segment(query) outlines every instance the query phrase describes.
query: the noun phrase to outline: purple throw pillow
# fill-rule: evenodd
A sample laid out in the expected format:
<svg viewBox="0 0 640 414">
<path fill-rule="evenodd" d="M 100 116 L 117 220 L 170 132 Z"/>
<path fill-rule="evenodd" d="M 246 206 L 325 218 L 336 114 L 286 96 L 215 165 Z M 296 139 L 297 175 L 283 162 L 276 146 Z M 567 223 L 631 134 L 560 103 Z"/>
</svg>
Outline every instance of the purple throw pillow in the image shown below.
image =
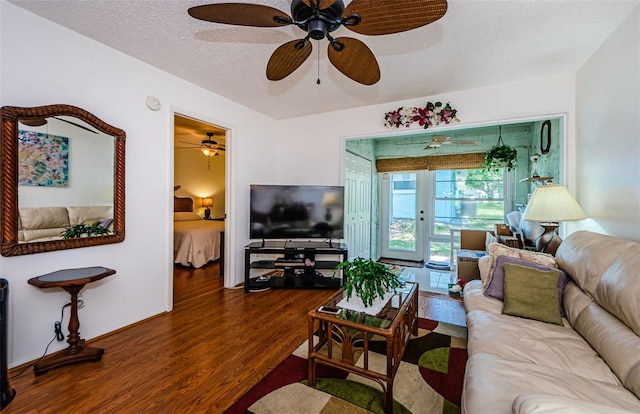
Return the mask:
<svg viewBox="0 0 640 414">
<path fill-rule="evenodd" d="M 504 300 L 504 279 L 505 275 L 504 266 L 505 263 L 514 264 L 537 269 L 543 271 L 549 271 L 553 270 L 559 272 L 558 285 L 558 297 L 560 305 L 560 312 L 562 316 L 564 316 L 563 297 L 564 290 L 569 279 L 565 272 L 556 268 L 532 262 L 519 258 L 501 255 L 496 257 L 496 263 L 489 283 L 484 293 L 485 296 L 495 298 L 500 300 Z"/>
</svg>

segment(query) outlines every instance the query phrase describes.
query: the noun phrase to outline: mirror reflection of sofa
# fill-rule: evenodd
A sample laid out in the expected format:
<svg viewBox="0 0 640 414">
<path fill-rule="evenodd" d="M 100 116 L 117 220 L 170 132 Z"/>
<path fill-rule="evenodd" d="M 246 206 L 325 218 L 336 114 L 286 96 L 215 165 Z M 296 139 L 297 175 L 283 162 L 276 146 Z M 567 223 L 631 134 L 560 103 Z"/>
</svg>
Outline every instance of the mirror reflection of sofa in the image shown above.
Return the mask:
<svg viewBox="0 0 640 414">
<path fill-rule="evenodd" d="M 19 208 L 18 226 L 18 239 L 19 243 L 59 240 L 63 238 L 62 233 L 68 228 L 78 224 L 92 225 L 101 222 L 110 230 L 112 230 L 113 206 L 69 206 L 65 207 L 23 207 Z"/>
</svg>

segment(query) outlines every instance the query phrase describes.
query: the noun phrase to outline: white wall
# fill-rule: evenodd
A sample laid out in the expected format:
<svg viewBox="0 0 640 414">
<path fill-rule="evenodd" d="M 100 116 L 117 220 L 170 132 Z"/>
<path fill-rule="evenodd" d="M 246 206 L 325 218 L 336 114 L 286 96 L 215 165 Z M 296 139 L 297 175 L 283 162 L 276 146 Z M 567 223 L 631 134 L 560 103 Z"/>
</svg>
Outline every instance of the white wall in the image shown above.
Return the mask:
<svg viewBox="0 0 640 414">
<path fill-rule="evenodd" d="M 578 178 L 577 199 L 590 219 L 580 224 L 588 229 L 640 241 L 640 40 L 640 5 L 590 58 L 579 71 L 576 77 L 577 127 L 578 145 L 576 149 L 579 162 L 577 172 Z"/>
<path fill-rule="evenodd" d="M 244 244 L 248 241 L 248 205 L 249 183 L 260 181 L 275 181 L 275 172 L 270 167 L 277 156 L 273 145 L 276 127 L 273 120 L 36 16 L 6 1 L 0 1 L 0 105 L 29 106 L 63 103 L 82 107 L 105 121 L 126 131 L 126 238 L 124 243 L 23 256 L 0 258 L 0 276 L 10 282 L 9 311 L 9 367 L 39 358 L 53 335 L 53 323 L 60 318 L 60 309 L 70 298 L 62 289 L 39 289 L 27 284 L 29 278 L 61 269 L 99 265 L 115 269 L 116 274 L 87 286 L 83 291 L 85 306 L 80 311 L 80 331 L 83 338 L 90 339 L 170 309 L 172 270 L 173 116 L 174 111 L 230 128 L 228 146 L 230 165 L 242 166 L 229 175 L 227 183 L 238 190 L 229 204 L 229 251 L 241 265 Z M 160 111 L 154 112 L 145 107 L 145 98 L 150 95 L 158 96 L 163 105 Z M 242 272 L 242 266 L 235 270 L 235 260 L 229 260 L 226 273 Z M 48 352 L 65 348 L 66 342 L 54 342 Z M 68 323 L 68 308 L 63 327 Z"/>
</svg>

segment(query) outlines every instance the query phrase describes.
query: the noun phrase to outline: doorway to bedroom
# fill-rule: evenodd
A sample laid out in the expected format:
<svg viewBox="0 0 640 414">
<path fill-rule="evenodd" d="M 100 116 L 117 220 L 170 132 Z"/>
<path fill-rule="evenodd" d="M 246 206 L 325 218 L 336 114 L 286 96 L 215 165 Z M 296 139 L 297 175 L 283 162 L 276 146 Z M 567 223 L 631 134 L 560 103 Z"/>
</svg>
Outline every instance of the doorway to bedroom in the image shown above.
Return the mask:
<svg viewBox="0 0 640 414">
<path fill-rule="evenodd" d="M 222 284 L 224 249 L 225 210 L 227 153 L 226 148 L 227 130 L 220 126 L 175 112 L 174 117 L 174 175 L 173 270 L 173 305 L 193 299 Z"/>
</svg>

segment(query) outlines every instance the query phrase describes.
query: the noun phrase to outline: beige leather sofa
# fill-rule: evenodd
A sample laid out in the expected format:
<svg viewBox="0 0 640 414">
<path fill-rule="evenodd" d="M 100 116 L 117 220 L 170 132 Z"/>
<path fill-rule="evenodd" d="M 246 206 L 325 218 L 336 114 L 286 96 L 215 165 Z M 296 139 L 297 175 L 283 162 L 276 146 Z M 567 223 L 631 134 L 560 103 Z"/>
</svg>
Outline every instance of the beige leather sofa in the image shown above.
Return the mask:
<svg viewBox="0 0 640 414">
<path fill-rule="evenodd" d="M 584 231 L 570 234 L 561 245 L 556 255 L 558 266 L 568 274 L 571 279 L 564 290 L 563 300 L 565 315 L 562 326 L 501 314 L 503 301 L 485 296 L 481 280 L 471 281 L 464 287 L 464 301 L 467 317 L 469 358 L 466 369 L 462 401 L 462 412 L 467 414 L 534 413 L 598 413 L 607 414 L 640 412 L 640 243 Z"/>
<path fill-rule="evenodd" d="M 68 206 L 66 207 L 23 207 L 19 208 L 18 226 L 18 234 L 19 242 L 32 242 L 56 240 L 62 239 L 62 233 L 69 227 L 79 224 L 87 224 L 88 222 L 107 219 L 113 217 L 113 206 Z"/>
</svg>

